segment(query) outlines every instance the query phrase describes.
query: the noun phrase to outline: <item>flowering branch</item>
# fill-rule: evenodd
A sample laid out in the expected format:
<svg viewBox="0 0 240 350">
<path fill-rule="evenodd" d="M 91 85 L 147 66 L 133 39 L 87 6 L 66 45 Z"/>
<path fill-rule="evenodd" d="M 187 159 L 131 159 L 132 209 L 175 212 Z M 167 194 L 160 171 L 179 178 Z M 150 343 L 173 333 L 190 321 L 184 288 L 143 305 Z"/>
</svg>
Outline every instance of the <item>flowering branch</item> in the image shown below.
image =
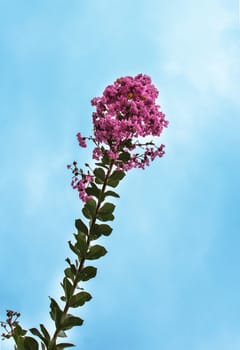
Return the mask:
<svg viewBox="0 0 240 350">
<path fill-rule="evenodd" d="M 106 87 L 102 97 L 95 98 L 91 101 L 96 110 L 93 115 L 94 136 L 84 137 L 78 132 L 77 137 L 80 147 L 87 147 L 87 141 L 93 142 L 94 146 L 92 157 L 96 162 L 93 170 L 86 164 L 88 170 L 84 171 L 75 161 L 67 167 L 72 170 L 73 176 L 71 184 L 73 188 L 77 190 L 80 198 L 84 204 L 82 211 L 85 220 L 77 219 L 75 225 L 74 242 L 68 241 L 69 247 L 75 256 L 75 260 L 68 257 L 66 261 L 68 265 L 64 271 L 64 276 L 61 284 L 63 291 L 61 298 L 61 305 L 54 298 L 50 298 L 50 315 L 54 323 L 54 330 L 52 336 L 42 323 L 39 329 L 30 327 L 29 331 L 39 339 L 40 345 L 36 339 L 26 335 L 27 331 L 19 325 L 18 319 L 21 314 L 7 310 L 7 321 L 0 324 L 4 329 L 3 338 L 13 338 L 16 350 L 58 350 L 74 346 L 72 343 L 59 342 L 59 338 L 63 338 L 67 336 L 66 332 L 74 327 L 82 325 L 83 321 L 80 317 L 72 315 L 69 311 L 80 307 L 93 297 L 79 285 L 82 281 L 87 281 L 96 276 L 97 270 L 95 266 L 88 265 L 88 261 L 99 259 L 107 253 L 106 249 L 101 245 L 94 243 L 101 235 L 107 236 L 111 234 L 113 228 L 105 222 L 114 220 L 115 205 L 107 200 L 111 197 L 119 197 L 118 193 L 112 190 L 116 188 L 129 170 L 133 168 L 146 168 L 155 158 L 164 156 L 164 145 L 157 145 L 152 141 L 142 142 L 139 138 L 144 138 L 148 136 L 159 136 L 168 123 L 156 102 L 158 92 L 148 76 L 140 74 L 135 77 L 126 77 L 118 79 L 113 84 Z"/>
</svg>

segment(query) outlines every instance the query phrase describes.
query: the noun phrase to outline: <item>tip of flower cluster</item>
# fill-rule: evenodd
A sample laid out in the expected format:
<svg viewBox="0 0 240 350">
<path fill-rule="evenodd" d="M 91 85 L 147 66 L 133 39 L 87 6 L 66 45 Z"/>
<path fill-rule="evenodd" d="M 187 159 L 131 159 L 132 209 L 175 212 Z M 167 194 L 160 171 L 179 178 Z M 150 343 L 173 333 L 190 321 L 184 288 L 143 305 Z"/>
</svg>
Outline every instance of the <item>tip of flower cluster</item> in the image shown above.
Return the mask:
<svg viewBox="0 0 240 350">
<path fill-rule="evenodd" d="M 86 138 L 82 136 L 80 132 L 78 132 L 76 136 L 77 136 L 77 139 L 79 143 L 79 146 L 85 148 L 87 147 L 86 140 Z"/>
</svg>

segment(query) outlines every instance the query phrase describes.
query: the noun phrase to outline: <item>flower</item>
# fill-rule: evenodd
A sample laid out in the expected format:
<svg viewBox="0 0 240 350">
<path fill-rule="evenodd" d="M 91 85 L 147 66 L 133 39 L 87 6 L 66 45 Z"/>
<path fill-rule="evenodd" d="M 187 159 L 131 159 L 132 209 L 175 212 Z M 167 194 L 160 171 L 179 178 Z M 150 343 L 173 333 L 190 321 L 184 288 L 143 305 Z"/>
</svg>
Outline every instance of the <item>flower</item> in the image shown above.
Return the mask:
<svg viewBox="0 0 240 350">
<path fill-rule="evenodd" d="M 86 141 L 86 139 L 84 136 L 83 138 L 80 132 L 78 132 L 77 135 L 76 134 L 80 147 L 86 148 L 87 147 L 85 139 Z"/>
<path fill-rule="evenodd" d="M 134 167 L 139 167 L 144 168 L 145 165 L 149 165 L 149 159 L 153 160 L 157 156 L 161 157 L 165 152 L 157 150 L 151 150 L 151 155 L 147 155 L 147 151 L 141 155 L 143 157 L 140 162 L 138 158 L 130 152 L 135 149 L 137 145 L 137 140 L 139 137 L 154 136 L 160 136 L 164 128 L 168 126 L 168 122 L 165 118 L 165 115 L 161 112 L 160 107 L 156 102 L 158 96 L 158 92 L 155 86 L 153 85 L 150 76 L 139 74 L 134 77 L 127 76 L 116 80 L 113 85 L 106 86 L 102 96 L 93 98 L 91 104 L 97 108 L 93 115 L 94 133 L 95 139 L 98 145 L 93 152 L 93 158 L 98 159 L 101 157 L 99 145 L 104 144 L 108 147 L 107 154 L 112 159 L 117 160 L 121 151 L 129 152 L 131 155 L 127 162 L 117 161 L 118 165 L 124 169 L 128 170 Z M 141 144 L 143 149 L 147 144 Z"/>
<path fill-rule="evenodd" d="M 79 198 L 84 202 L 86 202 L 88 200 L 92 199 L 92 196 L 87 195 L 86 190 L 87 187 L 89 183 L 91 183 L 93 179 L 93 176 L 88 174 L 86 175 L 82 174 L 82 178 L 80 180 L 76 175 L 73 179 L 71 183 L 73 189 L 77 189 L 77 190 L 79 193 Z"/>
<path fill-rule="evenodd" d="M 164 128 L 168 127 L 168 122 L 156 101 L 158 96 L 158 91 L 148 75 L 139 74 L 134 77 L 128 76 L 117 79 L 113 84 L 106 87 L 101 97 L 94 97 L 90 103 L 96 108 L 92 115 L 94 136 L 87 137 L 83 137 L 80 132 L 76 134 L 80 147 L 87 147 L 86 140 L 92 141 L 95 145 L 92 155 L 92 159 L 102 162 L 110 160 L 117 170 L 129 171 L 130 169 L 137 168 L 143 169 L 158 157 L 162 157 L 165 152 L 163 143 L 159 146 L 152 141 L 142 142 L 142 139 L 152 137 L 160 136 Z M 87 194 L 89 186 L 93 182 L 94 172 L 85 174 L 83 170 L 77 168 L 77 162 L 73 162 L 73 165 L 68 165 L 73 174 L 72 187 L 78 191 L 80 199 L 85 202 L 92 197 Z"/>
</svg>

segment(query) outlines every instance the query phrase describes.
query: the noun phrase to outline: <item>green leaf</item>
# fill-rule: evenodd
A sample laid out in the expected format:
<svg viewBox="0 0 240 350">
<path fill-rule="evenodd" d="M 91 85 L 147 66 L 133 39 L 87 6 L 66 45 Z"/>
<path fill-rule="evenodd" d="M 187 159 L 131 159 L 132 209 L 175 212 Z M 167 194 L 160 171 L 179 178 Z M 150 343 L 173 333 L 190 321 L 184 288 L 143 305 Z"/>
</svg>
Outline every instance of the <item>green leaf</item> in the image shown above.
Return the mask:
<svg viewBox="0 0 240 350">
<path fill-rule="evenodd" d="M 61 283 L 61 284 L 63 288 L 65 293 L 66 298 L 67 302 L 72 295 L 74 289 L 72 284 L 67 277 L 64 277 L 63 279 L 63 283 Z"/>
<path fill-rule="evenodd" d="M 98 239 L 101 235 L 109 236 L 111 234 L 112 230 L 112 229 L 109 225 L 105 224 L 101 224 L 101 225 L 97 224 L 94 224 L 91 229 L 90 236 L 90 241 Z"/>
<path fill-rule="evenodd" d="M 82 291 L 84 292 L 79 292 L 79 293 L 72 296 L 70 300 L 69 306 L 74 308 L 82 306 L 85 302 L 89 301 L 92 297 L 88 292 Z"/>
<path fill-rule="evenodd" d="M 94 228 L 95 227 L 92 227 L 90 235 L 90 241 L 92 241 L 98 239 L 101 235 L 101 234 L 97 232 Z"/>
<path fill-rule="evenodd" d="M 51 318 L 55 321 L 56 328 L 57 327 L 58 329 L 61 322 L 61 320 L 63 313 L 56 301 L 52 298 L 50 298 L 51 302 L 50 303 L 50 314 Z"/>
<path fill-rule="evenodd" d="M 14 330 L 14 333 L 17 337 L 21 336 L 23 336 L 28 332 L 22 328 L 19 324 L 17 324 Z"/>
<path fill-rule="evenodd" d="M 104 213 L 112 213 L 114 211 L 115 207 L 115 205 L 111 203 L 106 203 L 100 208 L 99 212 Z"/>
<path fill-rule="evenodd" d="M 24 338 L 20 336 L 17 336 L 15 332 L 15 331 L 14 329 L 13 337 L 16 344 L 16 350 L 25 350 L 24 343 Z M 8 338 L 10 338 L 9 336 Z"/>
<path fill-rule="evenodd" d="M 116 187 L 123 178 L 124 178 L 125 174 L 123 171 L 116 170 L 116 172 L 115 170 L 111 176 L 110 176 L 108 180 L 107 185 L 112 187 Z"/>
<path fill-rule="evenodd" d="M 102 158 L 102 163 L 108 165 L 110 163 L 110 159 L 108 155 L 104 149 L 103 146 L 101 149 L 104 155 Z"/>
<path fill-rule="evenodd" d="M 95 216 L 96 212 L 96 204 L 95 200 L 91 199 L 87 201 L 84 206 L 82 210 L 83 215 L 88 219 L 92 219 Z"/>
<path fill-rule="evenodd" d="M 95 182 L 99 183 L 104 183 L 105 177 L 105 173 L 103 169 L 101 168 L 97 168 L 94 170 L 94 174 L 96 178 L 98 181 Z"/>
<path fill-rule="evenodd" d="M 99 190 L 95 184 L 96 187 L 89 187 L 86 189 L 86 193 L 90 196 L 95 196 L 98 200 L 101 192 L 100 188 Z"/>
<path fill-rule="evenodd" d="M 103 256 L 107 253 L 107 251 L 103 246 L 99 245 L 95 245 L 91 247 L 90 248 L 86 256 L 86 259 L 91 260 L 97 259 Z"/>
<path fill-rule="evenodd" d="M 131 156 L 129 152 L 121 152 L 119 156 L 119 159 L 123 161 L 124 162 L 128 162 L 130 160 Z"/>
<path fill-rule="evenodd" d="M 84 268 L 83 267 L 82 271 L 80 271 L 77 277 L 77 282 L 82 281 L 88 281 L 90 279 L 95 277 L 97 273 L 97 268 L 92 266 L 88 266 Z"/>
<path fill-rule="evenodd" d="M 75 222 L 75 226 L 78 231 L 82 232 L 87 235 L 88 233 L 88 229 L 87 227 L 81 219 L 76 219 Z"/>
<path fill-rule="evenodd" d="M 30 328 L 29 331 L 34 335 L 40 337 L 38 338 L 43 338 L 42 334 L 40 332 L 37 328 Z"/>
<path fill-rule="evenodd" d="M 38 342 L 33 338 L 28 336 L 24 337 L 24 350 L 38 350 L 39 348 Z"/>
<path fill-rule="evenodd" d="M 99 210 L 97 215 L 97 219 L 99 219 L 101 221 L 110 221 L 114 219 L 113 212 L 115 208 L 115 205 L 111 203 L 105 203 Z"/>
<path fill-rule="evenodd" d="M 92 182 L 91 185 L 91 191 L 89 192 L 92 192 L 87 194 L 95 196 L 98 199 L 102 200 L 104 199 L 103 197 L 104 195 L 102 191 L 100 191 L 102 190 L 98 188 L 96 184 Z"/>
<path fill-rule="evenodd" d="M 92 217 L 90 213 L 86 207 L 85 205 L 82 210 L 83 215 L 88 219 L 91 219 Z"/>
<path fill-rule="evenodd" d="M 105 193 L 105 197 L 110 196 L 117 198 L 121 197 L 115 192 L 113 191 L 106 191 Z"/>
<path fill-rule="evenodd" d="M 111 234 L 112 230 L 112 229 L 109 225 L 105 224 L 95 224 L 94 227 L 94 232 L 95 230 L 97 235 L 102 235 L 109 236 Z"/>
<path fill-rule="evenodd" d="M 38 337 L 47 345 L 46 339 L 45 338 L 40 332 L 37 328 L 32 328 L 28 330 L 34 335 Z"/>
<path fill-rule="evenodd" d="M 71 265 L 71 260 L 68 258 L 65 259 L 65 260 L 69 265 L 70 267 Z"/>
<path fill-rule="evenodd" d="M 75 246 L 77 245 L 73 245 L 71 241 L 68 241 L 69 246 L 72 251 L 77 255 L 79 255 L 80 254 L 79 249 Z"/>
<path fill-rule="evenodd" d="M 88 249 L 88 245 L 87 243 L 85 234 L 81 232 L 78 232 L 78 234 L 74 234 L 75 237 L 77 241 L 78 242 L 74 245 L 77 247 L 78 251 L 78 257 L 80 258 L 84 258 L 87 250 Z"/>
<path fill-rule="evenodd" d="M 75 326 L 81 326 L 83 324 L 83 320 L 81 318 L 73 316 L 73 315 L 68 314 L 64 320 L 61 325 L 61 329 L 63 330 L 67 330 L 70 329 Z"/>
<path fill-rule="evenodd" d="M 71 343 L 60 343 L 55 346 L 57 346 L 57 350 L 63 349 L 69 347 L 74 347 L 75 345 Z"/>
<path fill-rule="evenodd" d="M 107 221 L 113 221 L 115 217 L 113 216 L 115 215 L 107 213 L 105 214 L 101 214 L 97 216 L 97 219 L 104 222 Z"/>
<path fill-rule="evenodd" d="M 68 269 L 67 267 L 64 271 L 65 276 L 69 278 L 73 281 L 74 279 L 74 274 L 71 269 L 70 266 Z"/>
<path fill-rule="evenodd" d="M 46 349 L 45 345 L 41 342 L 41 348 L 42 350 L 46 350 Z"/>
<path fill-rule="evenodd" d="M 43 324 L 40 324 L 40 327 L 42 332 L 46 339 L 46 340 L 50 341 L 50 335 L 47 330 Z"/>
<path fill-rule="evenodd" d="M 72 264 L 70 259 L 68 258 L 65 259 L 65 260 L 69 265 L 71 271 L 73 275 L 75 275 L 77 271 L 77 266 L 76 266 L 73 264 Z M 72 278 L 70 276 L 66 275 L 66 277 Z M 67 271 L 66 273 L 68 273 Z"/>
<path fill-rule="evenodd" d="M 133 147 L 132 146 L 132 139 L 128 139 L 124 141 L 124 147 L 129 148 Z"/>
</svg>

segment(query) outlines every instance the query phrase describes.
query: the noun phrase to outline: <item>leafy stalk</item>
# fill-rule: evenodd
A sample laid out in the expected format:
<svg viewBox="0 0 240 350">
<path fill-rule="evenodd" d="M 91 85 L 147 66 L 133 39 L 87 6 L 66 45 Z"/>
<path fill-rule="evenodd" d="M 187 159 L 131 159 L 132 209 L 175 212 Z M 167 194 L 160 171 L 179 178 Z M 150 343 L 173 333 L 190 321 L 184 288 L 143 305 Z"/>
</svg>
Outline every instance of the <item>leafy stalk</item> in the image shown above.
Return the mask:
<svg viewBox="0 0 240 350">
<path fill-rule="evenodd" d="M 74 263 L 69 258 L 65 259 L 69 266 L 64 270 L 64 276 L 61 285 L 65 294 L 60 298 L 64 303 L 62 308 L 55 299 L 50 298 L 50 315 L 56 325 L 52 337 L 44 325 L 40 323 L 40 328 L 31 328 L 30 332 L 40 339 L 41 348 L 35 338 L 26 336 L 27 331 L 21 328 L 17 320 L 13 320 L 14 314 L 18 318 L 21 314 L 12 312 L 11 316 L 5 326 L 5 331 L 7 325 L 10 327 L 9 332 L 3 335 L 4 338 L 8 338 L 13 337 L 16 350 L 58 350 L 74 346 L 72 343 L 62 342 L 58 343 L 58 339 L 67 336 L 66 331 L 76 326 L 81 326 L 83 322 L 82 319 L 69 313 L 69 310 L 73 308 L 79 308 L 92 298 L 91 294 L 79 287 L 80 281 L 86 281 L 96 276 L 97 268 L 93 266 L 86 266 L 86 261 L 99 259 L 107 253 L 106 249 L 100 244 L 90 244 L 103 235 L 107 236 L 112 232 L 112 228 L 104 222 L 110 221 L 114 219 L 113 213 L 115 208 L 114 204 L 105 201 L 107 197 L 120 197 L 116 192 L 108 189 L 108 187 L 116 187 L 125 175 L 123 171 L 114 170 L 115 165 L 113 160 L 103 160 L 93 172 L 94 176 L 91 183 L 86 189 L 87 194 L 91 196 L 86 202 L 82 210 L 83 215 L 89 221 L 87 226 L 82 219 L 77 219 L 75 222 L 77 233 L 74 234 L 75 242 L 68 241 L 70 249 L 77 257 Z"/>
<path fill-rule="evenodd" d="M 29 329 L 32 334 L 40 339 L 41 349 L 35 338 L 26 336 L 27 331 L 20 326 L 18 320 L 20 314 L 12 311 L 7 311 L 7 318 L 6 322 L 1 322 L 1 326 L 5 329 L 6 333 L 2 334 L 3 338 L 8 338 L 12 337 L 15 343 L 15 350 L 58 350 L 74 346 L 72 343 L 57 343 L 58 338 L 66 337 L 66 331 L 76 326 L 81 326 L 83 322 L 82 319 L 69 313 L 69 309 L 81 307 L 93 297 L 89 293 L 79 286 L 80 281 L 86 281 L 96 276 L 97 268 L 93 266 L 85 266 L 86 260 L 95 260 L 103 256 L 107 253 L 106 249 L 102 246 L 97 244 L 91 245 L 91 242 L 96 240 L 102 235 L 108 236 L 112 232 L 112 228 L 105 223 L 114 219 L 113 212 L 116 206 L 105 199 L 109 197 L 120 197 L 116 192 L 107 189 L 107 187 L 117 187 L 120 181 L 125 175 L 123 171 L 114 170 L 114 161 L 108 161 L 107 159 L 97 164 L 98 166 L 93 172 L 94 176 L 91 183 L 86 189 L 87 194 L 91 196 L 86 202 L 82 210 L 83 214 L 88 221 L 88 226 L 80 219 L 75 220 L 75 226 L 77 231 L 74 235 L 75 239 L 75 243 L 68 242 L 70 248 L 77 257 L 74 263 L 69 258 L 65 259 L 69 266 L 64 271 L 64 277 L 61 284 L 65 294 L 60 299 L 65 303 L 62 308 L 55 299 L 50 298 L 50 315 L 56 325 L 52 337 L 44 325 L 40 323 L 40 329 L 34 328 Z M 103 222 L 99 224 L 98 221 Z"/>
<path fill-rule="evenodd" d="M 101 208 L 105 208 L 102 205 L 104 201 L 107 184 L 112 172 L 113 166 L 113 161 L 109 166 L 107 172 L 105 176 L 101 178 L 96 178 L 99 180 L 103 180 L 102 189 L 95 195 L 98 197 L 97 200 L 96 209 L 94 206 L 95 201 L 93 200 L 88 201 L 85 206 L 85 216 L 89 215 L 87 211 L 91 212 L 92 209 L 92 216 L 90 213 L 89 228 L 87 234 L 82 222 L 82 228 L 79 221 L 76 225 L 77 225 L 79 229 L 79 233 L 83 234 L 81 237 L 82 241 L 80 239 L 77 243 L 82 242 L 76 246 L 75 247 L 80 249 L 83 248 L 83 251 L 79 260 L 79 265 L 73 278 L 69 293 L 69 297 L 66 296 L 65 306 L 61 315 L 61 320 L 63 321 L 58 324 L 56 322 L 56 328 L 54 333 L 50 341 L 49 350 L 55 350 L 56 341 L 63 328 L 64 321 L 66 320 L 68 315 L 69 308 L 78 305 L 77 302 L 77 298 L 74 299 L 74 296 L 76 296 L 75 292 L 78 287 L 80 277 L 84 269 L 84 266 L 86 259 L 97 259 L 101 250 L 104 255 L 106 253 L 105 248 L 99 248 L 102 246 L 94 246 L 90 247 L 91 240 L 94 235 L 94 228 Z M 88 294 L 85 294 L 85 296 L 88 300 L 92 297 Z M 65 292 L 67 289 L 67 281 L 64 286 Z M 73 300 L 76 300 L 76 304 L 74 306 Z M 84 236 L 86 233 L 86 243 Z M 100 169 L 104 172 L 102 168 L 97 168 Z M 83 297 L 84 292 L 81 292 Z M 94 249 L 95 251 L 95 258 L 94 255 Z M 75 320 L 76 324 L 78 322 Z"/>
</svg>

